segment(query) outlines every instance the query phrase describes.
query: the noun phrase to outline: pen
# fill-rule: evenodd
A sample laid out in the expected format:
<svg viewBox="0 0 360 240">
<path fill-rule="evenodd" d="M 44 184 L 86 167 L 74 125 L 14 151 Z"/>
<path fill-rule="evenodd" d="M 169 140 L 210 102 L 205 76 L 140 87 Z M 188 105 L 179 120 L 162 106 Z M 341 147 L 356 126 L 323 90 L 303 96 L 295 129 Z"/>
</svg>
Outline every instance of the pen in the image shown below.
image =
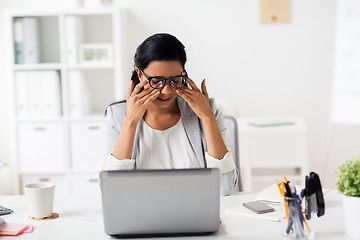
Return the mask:
<svg viewBox="0 0 360 240">
<path fill-rule="evenodd" d="M 285 182 L 288 182 L 288 178 L 287 180 L 286 176 L 282 177 L 284 178 Z"/>
<path fill-rule="evenodd" d="M 302 214 L 303 220 L 307 228 L 308 232 L 312 232 L 311 231 L 306 220 L 304 216 Z"/>
<path fill-rule="evenodd" d="M 289 221 L 286 231 L 286 234 L 290 234 L 289 233 L 292 227 L 293 223 L 293 219 L 291 218 Z"/>
<path fill-rule="evenodd" d="M 280 184 L 277 180 L 276 182 L 278 187 L 281 194 L 282 196 L 281 186 L 280 188 Z"/>
<path fill-rule="evenodd" d="M 284 204 L 285 212 L 287 221 L 288 219 L 289 221 L 288 216 L 287 204 L 285 199 L 285 195 L 284 188 L 285 190 L 284 183 L 285 182 L 281 182 L 282 193 Z"/>
</svg>

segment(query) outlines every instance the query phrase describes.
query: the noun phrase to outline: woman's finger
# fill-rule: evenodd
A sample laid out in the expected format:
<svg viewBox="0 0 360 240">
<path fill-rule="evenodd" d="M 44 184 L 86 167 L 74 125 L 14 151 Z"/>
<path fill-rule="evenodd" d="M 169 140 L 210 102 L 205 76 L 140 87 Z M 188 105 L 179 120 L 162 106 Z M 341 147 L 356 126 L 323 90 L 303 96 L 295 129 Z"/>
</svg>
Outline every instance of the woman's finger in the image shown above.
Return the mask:
<svg viewBox="0 0 360 240">
<path fill-rule="evenodd" d="M 190 95 L 192 95 L 193 90 L 185 86 L 181 87 L 183 88 L 177 89 L 181 92 L 186 93 Z"/>
<path fill-rule="evenodd" d="M 129 96 L 130 98 L 132 91 L 133 93 L 134 87 L 134 81 L 132 80 L 131 79 L 127 94 L 127 99 L 129 99 Z"/>
<path fill-rule="evenodd" d="M 146 89 L 143 90 L 145 91 L 140 92 L 137 96 L 140 98 L 142 98 L 147 95 L 153 93 L 151 92 L 155 92 L 159 89 L 155 89 L 151 87 L 150 87 Z"/>
<path fill-rule="evenodd" d="M 152 91 L 142 97 L 140 100 L 140 104 L 141 102 L 142 104 L 148 99 L 161 92 L 160 91 L 159 89 L 152 89 L 154 90 L 150 90 Z"/>
<path fill-rule="evenodd" d="M 193 90 L 201 91 L 199 89 L 193 81 L 189 78 L 188 77 L 187 81 Z"/>
<path fill-rule="evenodd" d="M 209 98 L 207 90 L 205 83 L 205 79 L 204 79 L 201 84 L 202 93 L 208 98 Z"/>
<path fill-rule="evenodd" d="M 131 97 L 132 96 L 133 96 L 139 93 L 141 88 L 145 86 L 147 83 L 148 85 L 148 81 L 143 81 L 139 83 L 135 86 L 133 93 L 132 91 Z"/>
<path fill-rule="evenodd" d="M 179 96 L 183 98 L 186 102 L 191 101 L 191 94 L 189 92 L 185 91 L 184 90 L 182 87 L 181 89 L 177 89 L 176 92 Z"/>
<path fill-rule="evenodd" d="M 157 98 L 160 93 L 160 90 L 156 89 L 159 90 L 151 93 L 152 94 L 147 95 L 148 97 L 144 102 L 143 104 L 147 105 L 148 104 L 149 104 Z"/>
</svg>

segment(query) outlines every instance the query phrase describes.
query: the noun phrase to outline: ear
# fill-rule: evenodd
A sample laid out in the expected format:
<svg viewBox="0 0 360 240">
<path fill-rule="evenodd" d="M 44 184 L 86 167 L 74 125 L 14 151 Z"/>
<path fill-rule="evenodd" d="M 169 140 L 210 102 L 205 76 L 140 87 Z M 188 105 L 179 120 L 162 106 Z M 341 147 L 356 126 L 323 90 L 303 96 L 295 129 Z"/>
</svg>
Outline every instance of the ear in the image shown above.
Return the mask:
<svg viewBox="0 0 360 240">
<path fill-rule="evenodd" d="M 141 82 L 141 78 L 142 74 L 139 68 L 137 66 L 135 69 L 138 76 L 139 81 Z"/>
</svg>

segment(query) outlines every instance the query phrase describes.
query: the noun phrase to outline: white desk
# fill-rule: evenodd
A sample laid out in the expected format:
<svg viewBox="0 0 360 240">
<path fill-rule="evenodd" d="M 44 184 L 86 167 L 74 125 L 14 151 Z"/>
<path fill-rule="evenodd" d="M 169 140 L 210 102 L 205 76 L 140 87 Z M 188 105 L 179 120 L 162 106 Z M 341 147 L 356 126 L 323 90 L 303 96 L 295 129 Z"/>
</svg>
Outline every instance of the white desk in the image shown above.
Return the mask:
<svg viewBox="0 0 360 240">
<path fill-rule="evenodd" d="M 239 147 L 240 159 L 240 166 L 242 170 L 242 176 L 244 191 L 258 191 L 271 184 L 280 176 L 285 175 L 290 179 L 294 179 L 299 185 L 304 182 L 304 176 L 308 174 L 308 152 L 307 129 L 304 120 L 300 118 L 284 118 L 284 121 L 294 123 L 289 125 L 261 127 L 252 126 L 250 123 L 268 122 L 276 122 L 274 118 L 238 118 Z"/>
<path fill-rule="evenodd" d="M 70 196 L 58 197 L 55 199 L 54 212 L 61 214 L 58 219 L 43 221 L 32 221 L 28 219 L 26 200 L 24 196 L 0 196 L 0 204 L 13 209 L 14 213 L 2 217 L 9 222 L 16 222 L 33 223 L 34 227 L 33 233 L 26 233 L 16 237 L 0 237 L 3 240 L 25 239 L 30 240 L 41 240 L 43 239 L 60 240 L 84 239 L 89 240 L 94 239 L 98 240 L 111 238 L 104 233 L 102 222 L 92 222 L 79 220 L 79 218 L 93 211 L 101 208 L 101 203 L 100 196 Z M 256 194 L 252 193 L 237 193 L 239 194 L 221 198 L 221 220 L 222 222 L 220 230 L 217 234 L 199 237 L 185 237 L 188 239 L 271 239 L 283 239 L 282 234 L 286 226 L 286 221 L 274 222 L 243 216 L 225 214 L 225 209 L 239 205 L 243 202 L 253 200 Z M 345 229 L 341 197 L 335 190 L 326 195 L 325 199 L 326 205 L 326 215 L 318 219 L 316 215 L 309 221 L 310 228 L 315 231 L 315 239 L 335 239 L 333 240 L 349 239 L 345 234 Z M 163 240 L 167 238 L 159 238 Z"/>
</svg>

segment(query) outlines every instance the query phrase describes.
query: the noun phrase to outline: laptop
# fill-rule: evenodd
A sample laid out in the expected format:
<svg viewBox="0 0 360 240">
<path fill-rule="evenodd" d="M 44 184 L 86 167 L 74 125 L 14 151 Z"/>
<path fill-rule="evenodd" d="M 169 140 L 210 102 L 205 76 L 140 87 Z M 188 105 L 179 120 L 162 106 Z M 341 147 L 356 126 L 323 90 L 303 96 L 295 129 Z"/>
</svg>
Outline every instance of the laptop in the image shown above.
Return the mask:
<svg viewBox="0 0 360 240">
<path fill-rule="evenodd" d="M 131 237 L 173 235 L 195 235 L 210 234 L 219 230 L 220 220 L 219 212 L 220 194 L 220 174 L 218 169 L 211 169 L 182 169 L 160 170 L 135 170 L 101 171 L 100 178 L 105 233 L 111 236 L 118 237 Z"/>
</svg>

